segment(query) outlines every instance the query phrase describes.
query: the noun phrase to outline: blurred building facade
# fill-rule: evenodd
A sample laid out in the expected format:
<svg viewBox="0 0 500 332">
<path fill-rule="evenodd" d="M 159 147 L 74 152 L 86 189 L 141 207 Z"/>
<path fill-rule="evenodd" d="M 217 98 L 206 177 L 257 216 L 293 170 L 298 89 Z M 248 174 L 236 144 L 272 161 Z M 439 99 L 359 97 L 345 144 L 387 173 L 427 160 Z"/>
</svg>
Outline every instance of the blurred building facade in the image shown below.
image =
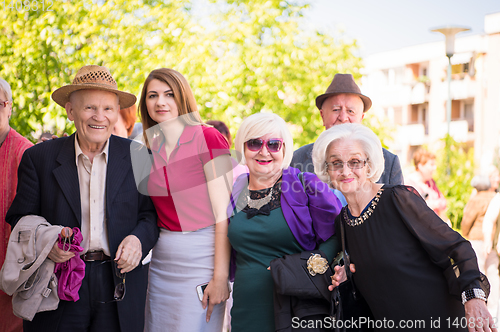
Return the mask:
<svg viewBox="0 0 500 332">
<path fill-rule="evenodd" d="M 444 36 L 441 42 L 429 43 L 371 55 L 365 58 L 365 67 L 361 84 L 361 90 L 373 100 L 373 113 L 394 124 L 397 129 L 392 142 L 386 142 L 394 153 L 398 154 L 404 167 L 410 165 L 413 153 L 420 145 L 427 144 L 432 149 L 440 144 L 447 131 L 446 112 L 446 104 L 448 97 L 447 71 L 448 59 L 445 54 Z M 458 33 L 455 44 L 455 55 L 451 58 L 452 66 L 452 80 L 451 84 L 452 110 L 450 133 L 456 140 L 475 148 L 475 161 L 481 165 L 491 164 L 500 146 L 500 12 L 485 16 L 484 33 L 461 37 Z"/>
</svg>

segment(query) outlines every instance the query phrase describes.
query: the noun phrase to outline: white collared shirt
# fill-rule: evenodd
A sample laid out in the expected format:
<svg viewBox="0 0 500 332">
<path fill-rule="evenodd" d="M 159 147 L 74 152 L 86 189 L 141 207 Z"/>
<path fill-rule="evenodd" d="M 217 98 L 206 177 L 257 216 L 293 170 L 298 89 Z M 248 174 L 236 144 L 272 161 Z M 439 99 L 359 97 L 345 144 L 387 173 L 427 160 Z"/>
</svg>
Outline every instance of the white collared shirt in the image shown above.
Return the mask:
<svg viewBox="0 0 500 332">
<path fill-rule="evenodd" d="M 81 209 L 81 230 L 83 238 L 81 245 L 84 249 L 83 253 L 95 250 L 102 250 L 106 255 L 110 256 L 107 228 L 105 198 L 106 178 L 107 166 L 109 151 L 109 139 L 107 140 L 101 153 L 96 155 L 91 163 L 89 158 L 82 151 L 79 145 L 77 137 L 75 137 L 76 162 L 78 173 L 80 191 Z"/>
</svg>

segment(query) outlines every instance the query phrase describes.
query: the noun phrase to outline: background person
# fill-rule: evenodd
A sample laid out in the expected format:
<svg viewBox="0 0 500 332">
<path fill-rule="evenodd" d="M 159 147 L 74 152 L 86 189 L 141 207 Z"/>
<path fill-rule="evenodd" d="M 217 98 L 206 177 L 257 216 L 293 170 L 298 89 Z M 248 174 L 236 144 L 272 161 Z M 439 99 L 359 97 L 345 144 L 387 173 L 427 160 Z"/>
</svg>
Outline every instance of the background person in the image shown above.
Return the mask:
<svg viewBox="0 0 500 332">
<path fill-rule="evenodd" d="M 249 174 L 243 174 L 236 181 L 232 195 L 234 204 L 229 207 L 230 222 L 228 234 L 232 247 L 236 251 L 233 296 L 233 306 L 231 312 L 232 331 L 245 332 L 275 332 L 275 308 L 273 302 L 274 283 L 268 267 L 273 259 L 288 255 L 319 248 L 326 254 L 330 263 L 340 249 L 334 234 L 333 220 L 340 210 L 341 204 L 335 196 L 313 173 L 303 173 L 304 185 L 300 182 L 298 169 L 289 166 L 292 155 L 293 140 L 284 120 L 275 114 L 265 113 L 256 113 L 244 120 L 236 134 L 235 147 L 242 157 L 240 163 L 248 166 Z"/>
<path fill-rule="evenodd" d="M 483 229 L 483 220 L 491 200 L 495 196 L 495 192 L 491 190 L 491 185 L 488 177 L 484 175 L 477 175 L 471 180 L 471 184 L 477 191 L 476 195 L 472 196 L 465 207 L 461 224 L 462 235 L 469 240 L 476 254 L 480 271 L 487 276 L 490 283 L 490 295 L 487 305 L 492 316 L 496 317 L 498 309 L 498 299 L 499 295 L 498 290 L 500 283 L 499 268 L 498 270 L 499 262 L 498 255 L 495 250 L 492 250 L 492 232 L 488 232 L 489 241 L 486 241 Z M 488 245 L 488 250 L 485 245 Z"/>
<path fill-rule="evenodd" d="M 484 326 L 485 331 L 494 330 L 493 321 L 486 306 L 486 295 L 481 288 L 481 276 L 477 264 L 476 256 L 469 242 L 443 222 L 425 203 L 413 188 L 399 185 L 388 185 L 376 183 L 383 171 L 383 155 L 380 141 L 371 130 L 359 124 L 344 124 L 322 133 L 314 145 L 313 158 L 316 173 L 321 179 L 342 192 L 348 202 L 334 222 L 338 232 L 340 223 L 344 224 L 347 248 L 355 268 L 353 279 L 357 288 L 368 304 L 376 320 L 392 320 L 397 324 L 402 321 L 424 320 L 428 330 L 431 319 L 441 319 L 441 330 L 449 330 L 449 326 L 442 325 L 449 320 L 466 318 L 476 322 L 489 320 L 489 326 Z M 331 289 L 346 277 L 344 269 L 336 266 Z M 467 331 L 467 327 L 454 329 Z M 460 272 L 459 277 L 455 273 L 455 269 Z"/>
<path fill-rule="evenodd" d="M 413 160 L 416 171 L 408 176 L 404 184 L 414 187 L 432 210 L 444 220 L 448 220 L 446 213 L 447 204 L 446 199 L 437 186 L 433 178 L 433 175 L 436 169 L 436 156 L 432 153 L 420 147 L 413 155 Z"/>
<path fill-rule="evenodd" d="M 90 65 L 80 68 L 71 84 L 62 87 L 53 92 L 52 97 L 55 102 L 66 109 L 68 119 L 75 123 L 76 131 L 73 135 L 44 142 L 26 150 L 19 167 L 19 179 L 16 196 L 5 219 L 12 227 L 23 217 L 31 215 L 41 216 L 54 225 L 81 228 L 83 238 L 81 245 L 84 249 L 81 257 L 85 262 L 85 276 L 79 291 L 79 300 L 75 302 L 61 300 L 56 310 L 37 313 L 32 322 L 24 321 L 24 331 L 76 331 L 142 331 L 144 327 L 144 313 L 147 283 L 147 272 L 139 263 L 157 241 L 156 212 L 150 198 L 140 194 L 135 184 L 130 152 L 132 144 L 140 146 L 132 141 L 111 135 L 120 108 L 128 107 L 136 102 L 135 96 L 118 90 L 116 83 L 106 67 Z M 48 256 L 53 262 L 60 263 L 70 260 L 75 254 L 60 250 L 56 243 Z"/>
<path fill-rule="evenodd" d="M 228 141 L 214 128 L 204 125 L 199 115 L 193 93 L 186 79 L 174 69 L 161 68 L 151 72 L 144 83 L 139 106 L 146 144 L 153 152 L 154 159 L 147 186 L 158 213 L 157 223 L 160 228 L 160 238 L 153 251 L 150 267 L 145 331 L 180 331 L 184 332 L 221 331 L 223 322 L 225 302 L 229 295 L 228 282 L 230 247 L 227 235 L 227 220 L 226 211 L 232 182 Z M 201 303 L 198 298 L 196 286 L 208 283 Z"/>
<path fill-rule="evenodd" d="M 491 261 L 489 266 L 487 266 L 487 276 L 490 281 L 491 287 L 491 302 L 488 303 L 490 311 L 494 317 L 500 317 L 500 309 L 499 302 L 500 292 L 499 259 L 498 253 L 500 252 L 500 193 L 497 192 L 490 201 L 483 219 L 484 245 L 484 250 L 487 256 Z M 499 179 L 498 170 L 495 166 L 491 165 L 488 170 L 489 177 L 491 186 L 489 191 L 494 192 L 498 189 L 498 183 Z"/>
<path fill-rule="evenodd" d="M 490 165 L 487 169 L 487 173 L 489 178 L 491 187 L 490 188 L 489 190 L 494 192 L 498 192 L 498 190 L 500 182 L 500 174 L 499 170 L 496 166 L 492 165 Z"/>
<path fill-rule="evenodd" d="M 232 139 L 231 134 L 228 127 L 227 126 L 224 122 L 216 120 L 210 120 L 206 122 L 209 125 L 211 125 L 221 133 L 227 140 L 230 147 L 232 146 Z M 236 159 L 240 159 L 236 156 L 233 156 L 235 157 L 231 159 L 233 166 L 233 184 L 241 174 L 248 173 L 248 168 L 244 165 L 239 164 L 236 160 Z M 226 304 L 227 308 L 228 304 Z"/>
<path fill-rule="evenodd" d="M 125 138 L 131 138 L 132 134 L 137 117 L 136 112 L 137 114 L 137 109 L 135 104 L 127 108 L 120 109 L 118 119 L 113 130 L 113 134 Z"/>
<path fill-rule="evenodd" d="M 208 120 L 210 121 L 206 121 L 206 124 L 213 126 L 216 129 L 225 137 L 228 142 L 229 146 L 232 146 L 232 137 L 228 127 L 227 126 L 223 121 L 215 120 Z"/>
<path fill-rule="evenodd" d="M 25 150 L 32 146 L 33 144 L 10 127 L 9 122 L 12 112 L 12 92 L 9 84 L 4 79 L 0 78 L 0 223 L 0 267 L 3 265 L 6 253 L 9 236 L 10 236 L 11 228 L 9 224 L 4 222 L 6 214 L 14 198 L 18 179 L 17 174 L 17 170 L 23 154 Z M 18 331 L 22 331 L 22 320 L 13 314 L 12 303 L 12 297 L 0 290 L 0 331 L 11 332 Z"/>
</svg>

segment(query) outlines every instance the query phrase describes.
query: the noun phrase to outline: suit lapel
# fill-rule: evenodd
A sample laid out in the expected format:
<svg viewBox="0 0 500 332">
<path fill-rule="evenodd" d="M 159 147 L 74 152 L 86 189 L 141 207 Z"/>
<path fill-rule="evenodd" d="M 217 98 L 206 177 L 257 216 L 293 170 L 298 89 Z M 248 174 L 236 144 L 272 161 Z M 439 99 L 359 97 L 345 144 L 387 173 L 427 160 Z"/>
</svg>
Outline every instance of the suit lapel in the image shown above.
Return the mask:
<svg viewBox="0 0 500 332">
<path fill-rule="evenodd" d="M 130 148 L 129 145 L 124 143 L 125 141 L 118 138 L 112 135 L 109 142 L 109 151 L 106 181 L 106 202 L 107 206 L 110 206 L 119 190 L 131 166 L 131 163 L 126 161 Z"/>
<path fill-rule="evenodd" d="M 60 166 L 54 169 L 53 173 L 74 214 L 77 221 L 81 226 L 81 208 L 79 184 L 77 168 L 75 160 L 75 133 L 66 139 L 57 158 L 57 162 L 59 162 Z"/>
</svg>

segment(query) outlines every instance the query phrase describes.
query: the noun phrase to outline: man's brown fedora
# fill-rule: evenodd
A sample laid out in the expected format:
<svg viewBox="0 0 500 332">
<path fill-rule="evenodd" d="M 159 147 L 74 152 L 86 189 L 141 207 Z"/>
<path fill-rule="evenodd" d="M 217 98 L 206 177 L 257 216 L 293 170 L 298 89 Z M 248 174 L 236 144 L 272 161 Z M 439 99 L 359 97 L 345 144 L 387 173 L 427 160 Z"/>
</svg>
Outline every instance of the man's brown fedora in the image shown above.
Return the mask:
<svg viewBox="0 0 500 332">
<path fill-rule="evenodd" d="M 334 95 L 341 94 L 355 94 L 359 96 L 362 100 L 364 104 L 364 108 L 363 113 L 369 110 L 372 104 L 372 102 L 370 98 L 362 94 L 359 88 L 356 84 L 351 74 L 336 74 L 333 79 L 330 85 L 327 89 L 325 93 L 321 95 L 316 98 L 316 105 L 320 110 L 324 101 L 328 98 Z"/>
<path fill-rule="evenodd" d="M 135 104 L 136 100 L 136 96 L 132 94 L 118 90 L 116 81 L 115 81 L 106 67 L 94 65 L 88 65 L 79 69 L 71 85 L 63 86 L 52 93 L 52 99 L 58 104 L 63 107 L 69 102 L 69 97 L 72 92 L 80 90 L 100 90 L 112 92 L 119 96 L 119 103 L 121 109 L 129 107 Z"/>
</svg>

